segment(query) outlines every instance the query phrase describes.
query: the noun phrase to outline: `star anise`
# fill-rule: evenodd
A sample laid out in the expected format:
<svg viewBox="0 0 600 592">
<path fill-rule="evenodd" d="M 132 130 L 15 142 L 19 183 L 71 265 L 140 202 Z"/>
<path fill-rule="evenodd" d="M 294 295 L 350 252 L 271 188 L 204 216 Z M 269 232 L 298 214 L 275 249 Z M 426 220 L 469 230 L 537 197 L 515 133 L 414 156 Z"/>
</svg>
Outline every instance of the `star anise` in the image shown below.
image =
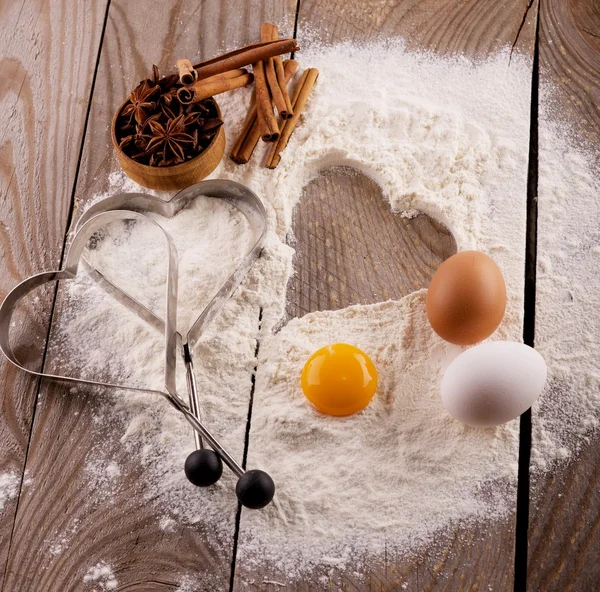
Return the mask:
<svg viewBox="0 0 600 592">
<path fill-rule="evenodd" d="M 145 155 L 148 143 L 152 137 L 152 136 L 146 133 L 149 124 L 159 118 L 162 114 L 154 114 L 146 118 L 143 124 L 132 126 L 127 126 L 123 129 L 134 128 L 134 133 L 131 134 L 122 138 L 119 143 L 119 147 L 126 150 L 132 158 L 139 159 Z M 133 150 L 136 148 L 140 151 L 137 153 Z"/>
<path fill-rule="evenodd" d="M 183 121 L 183 127 L 187 129 L 188 128 L 199 121 L 200 117 L 201 114 L 197 112 L 193 112 L 185 114 Z"/>
<path fill-rule="evenodd" d="M 178 82 L 179 77 L 178 74 L 173 74 L 159 79 L 158 84 L 163 92 L 172 91 L 172 90 L 177 91 L 177 88 L 173 89 L 174 85 Z"/>
<path fill-rule="evenodd" d="M 152 136 L 146 148 L 146 152 L 150 154 L 154 153 L 162 155 L 162 163 L 178 164 L 182 162 L 186 159 L 186 154 L 184 148 L 184 144 L 195 144 L 194 137 L 185 132 L 183 125 L 183 114 L 174 119 L 168 120 L 166 124 L 162 124 L 158 120 L 154 120 L 149 123 L 149 127 L 152 133 Z"/>
<path fill-rule="evenodd" d="M 177 88 L 175 88 L 162 94 L 160 99 L 163 104 L 169 106 L 175 102 L 176 104 L 177 100 Z"/>
<path fill-rule="evenodd" d="M 156 107 L 156 102 L 151 100 L 153 98 L 158 98 L 159 86 L 154 84 L 148 78 L 140 83 L 132 92 L 129 98 L 130 103 L 122 110 L 122 115 L 129 118 L 129 124 L 134 119 L 140 125 L 144 123 L 150 111 L 153 111 Z"/>
<path fill-rule="evenodd" d="M 164 116 L 165 116 L 167 120 L 176 119 L 180 114 L 181 116 L 181 107 L 179 104 L 179 108 L 177 113 L 173 110 L 167 105 L 161 105 L 161 111 Z M 183 123 L 184 127 L 186 126 L 185 122 Z"/>
<path fill-rule="evenodd" d="M 119 146 L 127 156 L 143 164 L 160 167 L 175 165 L 195 157 L 208 147 L 223 122 L 217 116 L 217 108 L 213 98 L 187 105 L 182 105 L 177 98 L 177 91 L 181 87 L 177 73 L 161 78 L 157 67 L 153 66 L 151 76 L 139 84 L 132 92 L 127 103 L 119 115 L 116 129 Z"/>
<path fill-rule="evenodd" d="M 196 103 L 192 103 L 185 106 L 185 107 L 191 111 L 192 109 L 196 109 L 205 113 L 209 113 L 210 109 L 203 103 L 205 102 L 200 102 Z"/>
<path fill-rule="evenodd" d="M 201 126 L 201 133 L 205 136 L 209 135 L 210 137 L 222 126 L 224 122 L 219 118 L 213 118 L 209 119 L 203 120 L 203 124 Z"/>
<path fill-rule="evenodd" d="M 198 134 L 196 138 L 196 145 L 201 148 L 205 148 L 210 142 L 219 128 L 223 125 L 223 121 L 218 118 L 213 118 L 209 119 L 199 119 Z"/>
<path fill-rule="evenodd" d="M 146 146 L 148 142 L 148 138 L 144 135 L 139 132 L 133 134 L 125 137 L 120 141 L 119 146 L 122 149 L 128 146 L 133 146 L 143 152 L 146 150 Z"/>
</svg>

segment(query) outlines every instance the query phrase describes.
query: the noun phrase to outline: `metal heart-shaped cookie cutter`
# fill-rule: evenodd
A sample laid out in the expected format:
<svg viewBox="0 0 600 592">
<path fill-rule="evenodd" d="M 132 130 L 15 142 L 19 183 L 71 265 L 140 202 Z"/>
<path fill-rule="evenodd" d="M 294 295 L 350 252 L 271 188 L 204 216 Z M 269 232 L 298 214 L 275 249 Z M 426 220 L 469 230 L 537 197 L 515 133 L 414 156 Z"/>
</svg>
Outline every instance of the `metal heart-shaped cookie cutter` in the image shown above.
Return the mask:
<svg viewBox="0 0 600 592">
<path fill-rule="evenodd" d="M 75 235 L 66 254 L 64 269 L 31 276 L 16 286 L 6 297 L 0 307 L 0 349 L 10 362 L 18 368 L 33 375 L 44 378 L 104 387 L 132 390 L 162 395 L 182 414 L 194 429 L 197 447 L 202 451 L 204 438 L 217 455 L 218 464 L 222 460 L 238 477 L 236 492 L 241 503 L 250 508 L 265 507 L 274 496 L 274 484 L 269 475 L 259 470 L 244 470 L 200 421 L 199 410 L 199 399 L 193 370 L 192 347 L 231 296 L 261 253 L 267 230 L 267 217 L 263 204 L 255 194 L 241 184 L 224 180 L 211 180 L 199 183 L 180 192 L 168 201 L 142 193 L 117 194 L 92 205 L 80 218 Z M 160 332 L 164 332 L 165 358 L 163 391 L 38 372 L 24 367 L 16 357 L 10 344 L 9 333 L 13 311 L 20 300 L 34 289 L 48 282 L 75 278 L 81 260 L 94 280 L 119 301 Z M 177 252 L 172 237 L 158 224 L 142 212 L 152 212 L 167 218 L 173 217 L 191 201 L 201 196 L 216 198 L 232 205 L 246 217 L 258 238 L 239 265 L 192 324 L 184 338 L 177 330 L 177 300 L 178 266 Z M 162 319 L 91 266 L 81 255 L 89 239 L 101 227 L 116 220 L 135 220 L 152 223 L 164 236 L 168 249 L 166 319 Z M 184 360 L 189 398 L 189 406 L 176 393 L 176 362 L 179 349 Z M 221 476 L 219 472 L 213 483 Z"/>
</svg>

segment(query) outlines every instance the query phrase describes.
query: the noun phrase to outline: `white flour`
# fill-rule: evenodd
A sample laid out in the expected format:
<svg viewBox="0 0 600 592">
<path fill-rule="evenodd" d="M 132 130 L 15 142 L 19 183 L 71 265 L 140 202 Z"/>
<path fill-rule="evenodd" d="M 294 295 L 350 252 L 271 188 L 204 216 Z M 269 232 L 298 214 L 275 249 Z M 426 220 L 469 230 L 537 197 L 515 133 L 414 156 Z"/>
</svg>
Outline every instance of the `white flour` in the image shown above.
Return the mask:
<svg viewBox="0 0 600 592">
<path fill-rule="evenodd" d="M 241 460 L 257 336 L 260 342 L 248 465 L 270 471 L 278 487 L 275 502 L 265 510 L 242 513 L 238 560 L 240 573 L 266 561 L 277 578 L 299 578 L 310 569 L 356 569 L 361 556 L 410 551 L 453 524 L 504 516 L 514 508 L 519 422 L 488 430 L 470 429 L 449 418 L 439 402 L 438 389 L 442 369 L 461 349 L 444 344 L 431 330 L 425 317 L 424 290 L 397 301 L 308 315 L 273 333 L 282 315 L 293 250 L 285 244 L 294 208 L 307 182 L 330 165 L 349 165 L 375 178 L 395 211 L 423 210 L 450 225 L 460 249 L 475 248 L 488 252 L 504 271 L 509 297 L 507 315 L 495 338 L 520 340 L 522 332 L 526 189 L 529 125 L 530 71 L 529 60 L 503 52 L 482 63 L 405 53 L 399 43 L 358 48 L 350 45 L 314 49 L 301 55 L 302 62 L 320 69 L 321 75 L 303 121 L 275 171 L 263 170 L 260 157 L 242 168 L 225 160 L 212 176 L 237 180 L 255 190 L 267 207 L 271 232 L 266 250 L 235 295 L 198 344 L 194 353 L 205 421 L 235 457 Z M 181 467 L 194 442 L 187 423 L 161 400 L 131 393 L 106 396 L 127 452 L 145 465 L 154 503 L 165 509 L 159 528 L 171 532 L 174 522 L 201 523 L 224 549 L 230 549 L 236 508 L 233 477 L 227 469 L 217 487 L 200 492 L 187 482 Z M 50 357 L 59 370 L 161 388 L 161 338 L 82 277 L 67 284 L 63 320 Z M 182 256 L 180 321 L 184 323 L 200 311 L 249 244 L 243 220 L 223 205 L 203 197 L 167 224 Z M 381 387 L 367 411 L 344 420 L 317 415 L 306 403 L 299 388 L 299 373 L 308 355 L 323 344 L 345 340 L 366 350 L 379 369 Z M 160 311 L 165 269 L 154 233 L 141 225 L 112 227 L 92 254 L 105 272 Z M 557 345 L 564 334 L 558 326 L 554 335 L 538 335 L 554 381 L 571 381 L 574 367 L 581 371 L 581 384 L 595 384 L 597 369 L 586 351 L 560 363 L 571 349 Z M 546 395 L 542 400 L 532 460 L 536 468 L 568 454 L 567 440 L 555 431 L 558 413 L 553 398 Z M 249 92 L 241 91 L 221 99 L 230 145 L 245 115 Z M 548 281 L 558 282 L 582 301 L 578 286 L 559 278 L 580 244 L 565 240 L 561 251 L 549 260 Z M 573 424 L 594 400 L 587 387 L 568 409 Z M 567 181 L 557 168 L 540 192 L 562 195 Z M 575 309 L 568 298 L 540 313 L 564 318 Z M 140 189 L 115 173 L 109 191 Z M 543 302 L 554 296 L 556 285 L 539 282 Z M 549 154 L 543 169 L 559 166 L 560 151 Z M 590 190 L 591 181 L 579 169 L 581 192 Z M 554 234 L 540 252 L 557 252 Z M 541 208 L 541 220 L 552 221 L 554 212 Z M 571 202 L 555 200 L 562 216 Z M 598 295 L 588 303 L 596 316 Z M 542 140 L 566 146 L 558 136 Z M 573 155 L 573 167 L 585 165 Z M 263 308 L 262 328 L 257 320 Z"/>
<path fill-rule="evenodd" d="M 20 480 L 18 474 L 10 472 L 0 474 L 0 512 L 2 512 L 6 503 L 16 497 Z"/>
<path fill-rule="evenodd" d="M 118 589 L 118 582 L 115 577 L 112 568 L 104 562 L 100 562 L 88 570 L 84 576 L 83 581 L 95 592 L 107 592 Z"/>
<path fill-rule="evenodd" d="M 179 300 L 190 304 L 178 310 L 178 326 L 183 331 L 190 328 L 195 316 L 207 305 L 213 295 L 229 276 L 256 240 L 244 215 L 228 204 L 209 204 L 206 199 L 190 203 L 186 214 L 163 222 L 163 226 L 175 240 L 179 262 L 179 275 L 187 279 L 179 287 Z M 158 231 L 153 231 L 144 225 L 123 222 L 109 225 L 103 236 L 109 240 L 103 241 L 101 252 L 91 250 L 89 260 L 119 285 L 128 286 L 128 292 L 138 300 L 163 317 L 165 313 L 166 244 Z M 135 245 L 135 249 L 124 249 L 123 245 Z M 160 216 L 151 216 L 159 221 Z M 136 271 L 132 277 L 132 269 Z"/>
<path fill-rule="evenodd" d="M 543 450 L 549 447 L 557 450 L 564 459 L 577 450 L 598 427 L 600 418 L 600 341 L 600 280 L 597 272 L 600 262 L 600 184 L 594 160 L 598 155 L 598 147 L 587 144 L 561 120 L 561 111 L 555 108 L 553 87 L 546 85 L 539 90 L 542 103 L 540 118 L 542 123 L 539 141 L 539 173 L 538 260 L 536 310 L 536 347 L 551 363 L 547 396 L 541 400 L 534 418 L 533 448 Z"/>
</svg>

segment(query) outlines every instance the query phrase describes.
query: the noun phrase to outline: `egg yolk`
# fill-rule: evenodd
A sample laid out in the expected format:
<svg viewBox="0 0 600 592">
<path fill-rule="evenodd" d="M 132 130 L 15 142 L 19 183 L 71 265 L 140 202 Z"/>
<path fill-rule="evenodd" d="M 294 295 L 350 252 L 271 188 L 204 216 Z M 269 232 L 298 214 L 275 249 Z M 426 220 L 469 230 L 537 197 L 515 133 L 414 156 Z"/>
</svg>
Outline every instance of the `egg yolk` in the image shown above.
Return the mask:
<svg viewBox="0 0 600 592">
<path fill-rule="evenodd" d="M 376 368 L 370 358 L 358 348 L 347 344 L 339 343 L 321 348 L 312 354 L 307 361 L 302 371 L 301 380 L 302 389 L 307 399 L 322 413 L 334 416 L 346 416 L 363 410 L 370 402 L 376 391 L 378 379 Z"/>
</svg>

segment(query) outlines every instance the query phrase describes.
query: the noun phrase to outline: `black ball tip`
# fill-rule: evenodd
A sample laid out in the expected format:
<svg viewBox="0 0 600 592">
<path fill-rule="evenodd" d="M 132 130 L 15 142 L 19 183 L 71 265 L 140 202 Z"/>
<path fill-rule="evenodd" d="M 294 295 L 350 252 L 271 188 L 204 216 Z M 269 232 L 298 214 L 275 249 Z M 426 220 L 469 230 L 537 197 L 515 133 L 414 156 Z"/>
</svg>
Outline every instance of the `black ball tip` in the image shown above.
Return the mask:
<svg viewBox="0 0 600 592">
<path fill-rule="evenodd" d="M 270 503 L 274 496 L 275 492 L 275 485 L 272 479 L 266 472 L 259 470 L 248 470 L 238 480 L 236 487 L 236 494 L 241 504 L 246 507 L 252 509 L 259 509 L 264 507 Z"/>
<path fill-rule="evenodd" d="M 220 479 L 223 469 L 223 465 L 220 457 L 212 449 L 200 449 L 194 451 L 188 455 L 185 462 L 184 469 L 187 479 L 193 484 L 200 487 L 205 487 L 213 485 Z"/>
</svg>

